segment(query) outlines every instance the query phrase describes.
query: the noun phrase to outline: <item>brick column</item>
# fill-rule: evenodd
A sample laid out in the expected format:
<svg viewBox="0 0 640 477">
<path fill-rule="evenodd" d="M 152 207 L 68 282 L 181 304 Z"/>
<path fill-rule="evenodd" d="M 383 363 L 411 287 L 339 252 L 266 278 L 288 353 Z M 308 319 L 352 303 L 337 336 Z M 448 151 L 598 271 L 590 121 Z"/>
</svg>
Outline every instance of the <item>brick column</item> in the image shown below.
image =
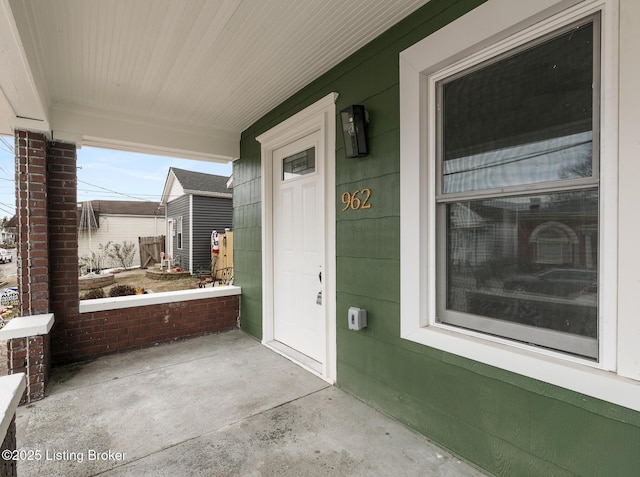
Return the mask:
<svg viewBox="0 0 640 477">
<path fill-rule="evenodd" d="M 15 136 L 16 170 L 17 248 L 17 273 L 21 316 L 41 314 L 49 312 L 49 272 L 48 249 L 48 225 L 46 147 L 47 140 L 44 134 L 27 131 L 16 131 Z"/>
<path fill-rule="evenodd" d="M 48 380 L 50 364 L 50 339 L 49 335 L 40 335 L 8 340 L 8 364 L 9 374 L 25 373 L 27 377 L 26 387 L 25 392 L 20 402 L 22 404 L 43 399 L 45 396 L 45 387 Z"/>
<path fill-rule="evenodd" d="M 51 141 L 43 134 L 27 131 L 15 131 L 16 169 L 17 241 L 17 269 L 21 316 L 38 315 L 53 312 L 59 325 L 52 330 L 53 335 L 64 332 L 65 318 L 77 317 L 79 309 L 78 294 L 78 264 L 76 210 L 77 195 L 76 164 L 76 149 L 74 144 Z M 43 398 L 51 364 L 51 351 L 55 338 L 45 335 L 10 340 L 8 346 L 8 373 L 27 372 L 27 387 L 23 403 Z"/>
<path fill-rule="evenodd" d="M 19 316 L 27 316 L 48 313 L 50 305 L 49 284 L 49 256 L 47 182 L 47 137 L 42 133 L 16 130 L 15 136 L 16 172 L 17 246 L 17 271 L 20 306 Z M 44 398 L 44 390 L 49 371 L 50 363 L 48 336 L 35 336 L 8 340 L 8 374 L 23 372 L 27 374 L 27 386 L 21 402 L 29 402 Z"/>
<path fill-rule="evenodd" d="M 50 142 L 47 149 L 49 224 L 50 302 L 50 311 L 54 313 L 56 321 L 51 337 L 53 363 L 60 361 L 60 356 L 68 353 L 69 341 L 66 337 L 75 330 L 70 330 L 71 324 L 76 324 L 79 311 L 78 248 L 77 207 L 77 157 L 75 144 Z"/>
</svg>

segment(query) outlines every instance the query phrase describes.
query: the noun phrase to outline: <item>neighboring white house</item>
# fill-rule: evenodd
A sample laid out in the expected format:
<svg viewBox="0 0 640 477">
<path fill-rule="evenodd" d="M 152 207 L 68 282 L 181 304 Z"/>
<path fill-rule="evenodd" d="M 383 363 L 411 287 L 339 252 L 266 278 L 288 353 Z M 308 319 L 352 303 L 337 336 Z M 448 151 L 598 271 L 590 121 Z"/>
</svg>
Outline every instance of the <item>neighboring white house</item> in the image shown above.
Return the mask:
<svg viewBox="0 0 640 477">
<path fill-rule="evenodd" d="M 11 245 L 15 244 L 16 217 L 14 215 L 11 219 L 7 220 L 2 220 L 2 223 L 0 225 L 0 244 Z"/>
<path fill-rule="evenodd" d="M 91 251 L 97 253 L 100 244 L 105 245 L 110 241 L 114 243 L 132 242 L 136 243 L 136 250 L 132 266 L 140 266 L 140 257 L 138 245 L 138 237 L 165 235 L 165 217 L 164 206 L 157 202 L 117 201 L 94 200 L 87 203 L 78 203 L 78 218 L 79 222 L 78 239 L 78 257 L 90 256 Z M 96 222 L 91 222 L 93 226 L 89 229 L 87 221 L 83 219 L 83 209 L 92 211 Z"/>
</svg>

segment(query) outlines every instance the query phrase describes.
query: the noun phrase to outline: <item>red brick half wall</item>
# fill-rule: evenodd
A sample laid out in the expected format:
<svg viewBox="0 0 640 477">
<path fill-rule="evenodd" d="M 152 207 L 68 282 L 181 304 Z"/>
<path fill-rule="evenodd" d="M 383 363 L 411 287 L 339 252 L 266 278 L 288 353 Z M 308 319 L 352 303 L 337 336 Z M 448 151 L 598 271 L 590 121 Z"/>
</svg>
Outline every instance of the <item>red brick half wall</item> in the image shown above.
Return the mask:
<svg viewBox="0 0 640 477">
<path fill-rule="evenodd" d="M 110 354 L 148 347 L 163 343 L 229 330 L 237 327 L 240 305 L 239 287 L 221 287 L 216 288 L 92 300 L 85 300 L 80 303 L 80 312 L 75 319 L 68 319 L 57 328 L 51 343 L 53 364 L 63 364 L 91 359 Z"/>
</svg>

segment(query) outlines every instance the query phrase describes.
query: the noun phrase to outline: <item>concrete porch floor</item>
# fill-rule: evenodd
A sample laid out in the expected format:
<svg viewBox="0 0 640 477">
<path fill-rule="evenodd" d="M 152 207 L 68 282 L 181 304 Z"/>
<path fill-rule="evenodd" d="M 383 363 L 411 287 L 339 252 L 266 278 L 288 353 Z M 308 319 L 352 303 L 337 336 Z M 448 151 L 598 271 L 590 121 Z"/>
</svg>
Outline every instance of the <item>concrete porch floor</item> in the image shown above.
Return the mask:
<svg viewBox="0 0 640 477">
<path fill-rule="evenodd" d="M 44 400 L 19 408 L 17 415 L 18 448 L 26 451 L 18 466 L 19 476 L 237 476 L 479 476 L 484 474 L 431 443 L 425 438 L 264 347 L 241 331 L 231 331 L 55 369 Z"/>
</svg>

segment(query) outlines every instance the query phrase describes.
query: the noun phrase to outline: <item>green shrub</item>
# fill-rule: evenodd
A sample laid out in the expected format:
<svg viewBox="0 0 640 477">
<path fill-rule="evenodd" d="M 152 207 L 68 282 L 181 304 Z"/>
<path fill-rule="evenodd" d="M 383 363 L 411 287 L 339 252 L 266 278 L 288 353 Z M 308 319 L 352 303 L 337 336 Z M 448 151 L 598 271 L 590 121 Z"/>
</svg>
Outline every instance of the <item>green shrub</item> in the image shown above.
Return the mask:
<svg viewBox="0 0 640 477">
<path fill-rule="evenodd" d="M 104 298 L 107 296 L 106 295 L 102 288 L 98 288 L 89 291 L 84 294 L 81 299 L 83 300 L 94 299 Z"/>
<path fill-rule="evenodd" d="M 112 297 L 132 295 L 136 295 L 136 289 L 129 285 L 116 285 L 111 288 L 109 292 L 109 296 Z"/>
</svg>

